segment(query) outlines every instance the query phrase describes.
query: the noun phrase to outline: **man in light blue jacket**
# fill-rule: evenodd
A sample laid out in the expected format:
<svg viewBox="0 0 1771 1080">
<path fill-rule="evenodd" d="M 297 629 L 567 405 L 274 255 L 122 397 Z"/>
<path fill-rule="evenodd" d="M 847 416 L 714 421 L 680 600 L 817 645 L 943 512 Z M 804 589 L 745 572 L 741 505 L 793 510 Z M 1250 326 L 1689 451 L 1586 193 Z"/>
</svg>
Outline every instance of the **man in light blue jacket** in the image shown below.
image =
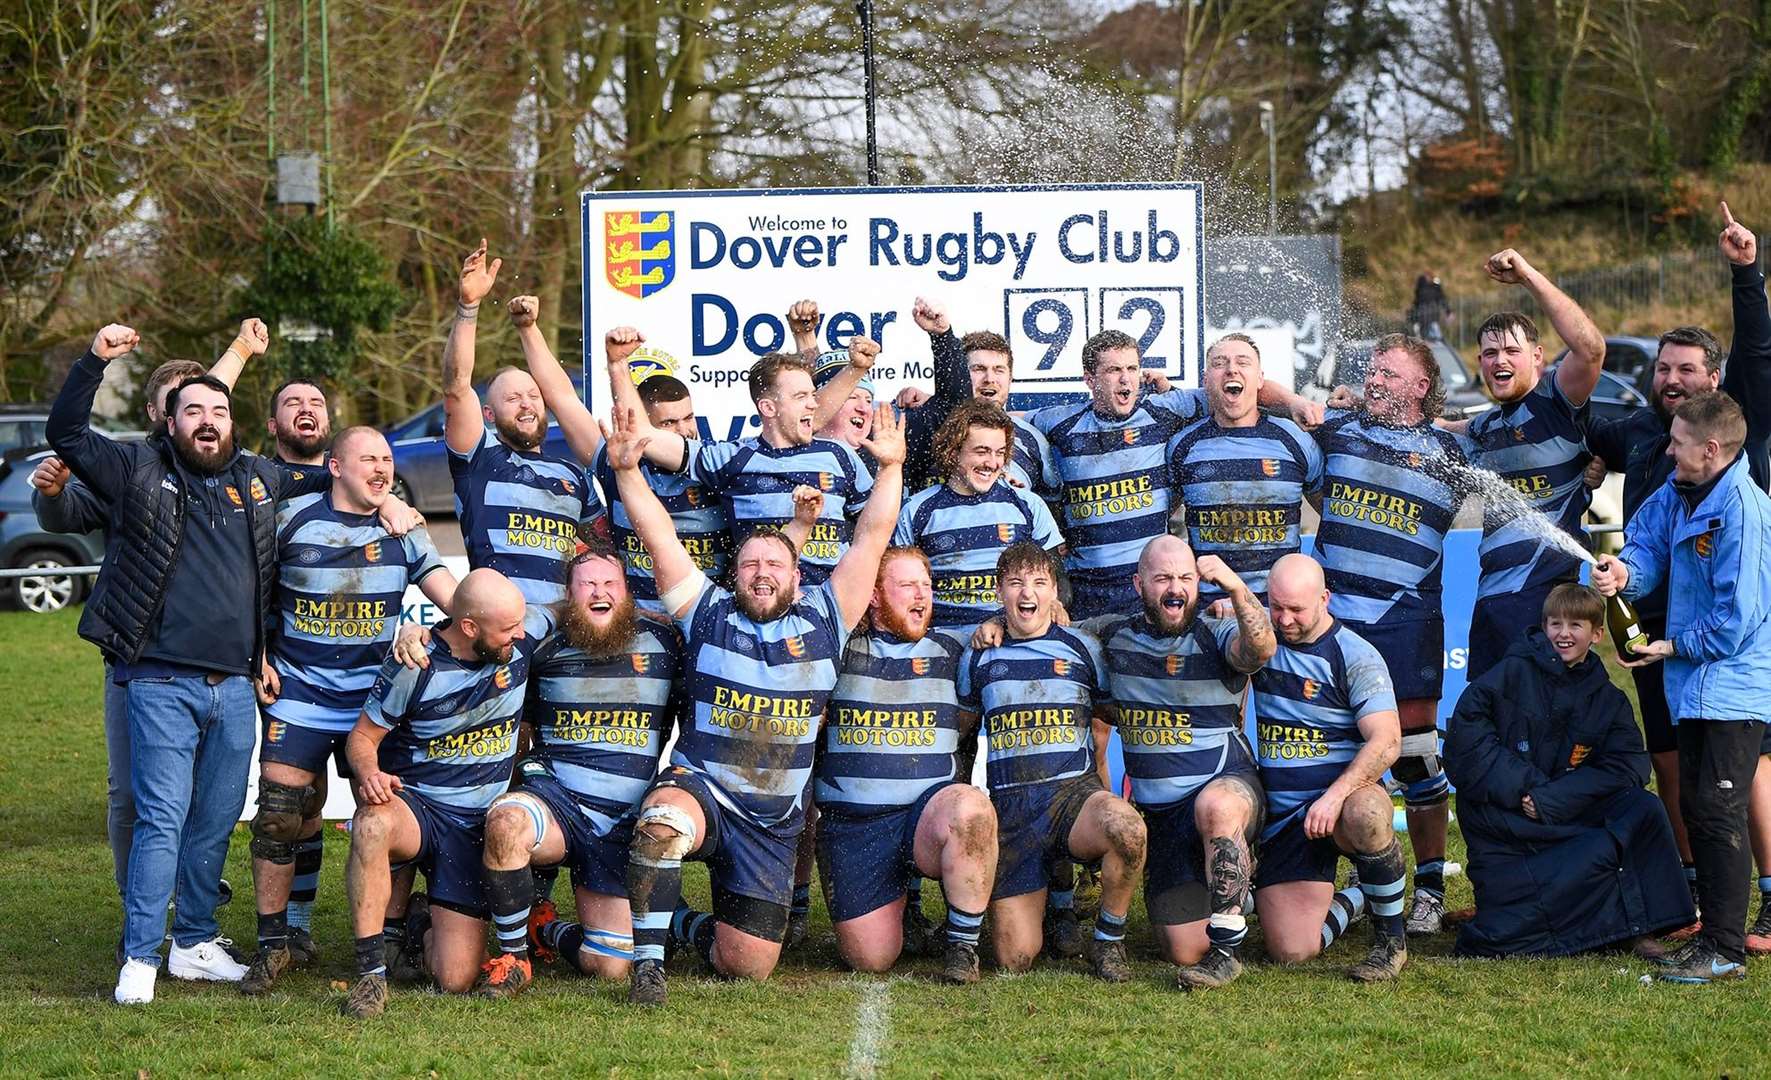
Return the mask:
<svg viewBox="0 0 1771 1080">
<path fill-rule="evenodd" d="M 1751 859 L 1746 843 L 1748 797 L 1771 704 L 1765 685 L 1771 672 L 1771 498 L 1753 483 L 1742 448 L 1747 430 L 1741 408 L 1725 393 L 1707 392 L 1688 399 L 1674 414 L 1667 453 L 1674 461 L 1673 477 L 1641 506 L 1629 524 L 1626 546 L 1620 556 L 1597 565 L 1592 582 L 1602 593 L 1636 599 L 1664 583 L 1668 592 L 1667 638 L 1641 646 L 1627 666 L 1666 662 L 1665 691 L 1678 738 L 1681 805 L 1696 865 L 1703 929 L 1690 943 L 1668 957 L 1661 978 L 1690 984 L 1745 977 L 1744 937 Z"/>
</svg>

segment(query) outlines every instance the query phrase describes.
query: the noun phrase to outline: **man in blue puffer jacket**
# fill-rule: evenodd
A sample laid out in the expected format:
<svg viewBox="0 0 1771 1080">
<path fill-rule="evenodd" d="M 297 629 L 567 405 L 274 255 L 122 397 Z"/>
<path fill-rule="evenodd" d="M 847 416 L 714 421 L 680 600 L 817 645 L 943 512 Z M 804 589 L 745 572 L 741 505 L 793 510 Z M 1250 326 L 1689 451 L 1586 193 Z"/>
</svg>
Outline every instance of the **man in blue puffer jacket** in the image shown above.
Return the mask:
<svg viewBox="0 0 1771 1080">
<path fill-rule="evenodd" d="M 1668 593 L 1667 638 L 1643 646 L 1628 666 L 1665 661 L 1667 703 L 1677 729 L 1682 809 L 1697 869 L 1699 899 L 1704 915 L 1702 933 L 1668 959 L 1663 979 L 1698 983 L 1745 977 L 1744 935 L 1751 859 L 1746 845 L 1748 796 L 1771 700 L 1764 687 L 1771 664 L 1771 499 L 1753 483 L 1742 449 L 1747 430 L 1741 408 L 1724 393 L 1697 394 L 1675 411 L 1667 454 L 1675 460 L 1673 478 L 1644 503 L 1630 523 L 1624 552 L 1594 568 L 1593 583 L 1601 592 L 1635 599 L 1666 583 Z"/>
</svg>

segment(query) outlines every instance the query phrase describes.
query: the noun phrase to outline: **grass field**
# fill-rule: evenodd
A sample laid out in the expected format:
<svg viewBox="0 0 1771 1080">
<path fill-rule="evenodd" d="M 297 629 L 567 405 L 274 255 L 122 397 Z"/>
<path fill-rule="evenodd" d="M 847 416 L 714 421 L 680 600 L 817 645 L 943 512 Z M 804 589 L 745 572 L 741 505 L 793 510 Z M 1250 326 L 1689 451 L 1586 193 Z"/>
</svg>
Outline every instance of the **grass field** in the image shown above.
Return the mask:
<svg viewBox="0 0 1771 1080">
<path fill-rule="evenodd" d="M 1363 927 L 1319 961 L 1288 971 L 1262 965 L 1256 929 L 1249 973 L 1228 990 L 1208 996 L 1182 996 L 1147 946 L 1141 909 L 1132 914 L 1136 980 L 1113 988 L 1090 979 L 1079 964 L 1041 963 L 1029 977 L 988 977 L 973 989 L 937 986 L 929 963 L 911 964 L 887 980 L 840 973 L 826 921 L 818 909 L 811 939 L 764 985 L 731 985 L 702 977 L 679 959 L 666 1009 L 641 1012 L 624 1006 L 624 989 L 547 971 L 522 998 L 494 1004 L 398 991 L 386 1017 L 362 1026 L 339 1018 L 334 983 L 353 974 L 341 881 L 348 836 L 330 828 L 316 934 L 324 953 L 319 972 L 290 976 L 265 1000 L 246 1000 L 230 988 L 161 980 L 154 1005 L 125 1011 L 109 1003 L 119 911 L 103 836 L 104 772 L 97 657 L 74 633 L 76 614 L 0 616 L 0 1075 L 175 1076 L 248 1073 L 258 1076 L 786 1075 L 1231 1075 L 1753 1075 L 1771 1071 L 1763 1029 L 1771 997 L 1771 969 L 1740 985 L 1700 989 L 1638 983 L 1647 966 L 1618 956 L 1551 962 L 1460 961 L 1449 958 L 1449 938 L 1412 941 L 1410 965 L 1399 984 L 1356 988 L 1341 973 L 1366 947 Z M 223 930 L 241 943 L 254 936 L 244 831 L 237 833 L 227 874 L 242 896 L 222 913 Z M 1472 902 L 1466 879 L 1452 879 L 1452 906 Z M 694 877 L 690 898 L 706 899 L 705 878 Z"/>
</svg>

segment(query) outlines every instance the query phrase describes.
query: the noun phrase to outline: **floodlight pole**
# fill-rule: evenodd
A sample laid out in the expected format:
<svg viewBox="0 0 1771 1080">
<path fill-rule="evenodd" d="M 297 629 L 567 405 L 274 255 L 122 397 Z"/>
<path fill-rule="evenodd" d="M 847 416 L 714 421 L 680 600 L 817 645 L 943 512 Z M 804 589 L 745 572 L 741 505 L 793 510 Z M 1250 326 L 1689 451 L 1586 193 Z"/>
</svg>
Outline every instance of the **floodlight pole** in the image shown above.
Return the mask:
<svg viewBox="0 0 1771 1080">
<path fill-rule="evenodd" d="M 1276 129 L 1274 107 L 1272 101 L 1262 100 L 1259 104 L 1261 126 L 1267 137 L 1269 164 L 1269 235 L 1277 235 L 1276 190 Z"/>
<path fill-rule="evenodd" d="M 879 166 L 876 124 L 876 78 L 875 74 L 873 0 L 856 0 L 856 9 L 860 20 L 864 69 L 865 128 L 867 152 L 867 183 L 871 186 L 879 185 Z"/>
</svg>

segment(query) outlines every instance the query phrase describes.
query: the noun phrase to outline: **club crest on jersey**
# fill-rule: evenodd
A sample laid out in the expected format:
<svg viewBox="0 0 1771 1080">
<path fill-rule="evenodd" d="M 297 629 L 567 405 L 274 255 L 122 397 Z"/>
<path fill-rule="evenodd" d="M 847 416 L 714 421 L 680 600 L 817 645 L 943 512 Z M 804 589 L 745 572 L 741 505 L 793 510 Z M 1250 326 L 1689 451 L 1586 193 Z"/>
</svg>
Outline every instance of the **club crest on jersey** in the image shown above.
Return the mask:
<svg viewBox="0 0 1771 1080">
<path fill-rule="evenodd" d="M 366 562 L 371 563 L 376 563 L 380 561 L 382 557 L 382 546 L 381 541 L 375 541 L 365 545 L 363 552 L 363 556 Z"/>
<path fill-rule="evenodd" d="M 1176 654 L 1168 654 L 1165 659 L 1165 672 L 1170 676 L 1175 676 L 1179 674 L 1182 666 L 1182 658 Z"/>
<path fill-rule="evenodd" d="M 1278 461 L 1274 459 L 1261 459 L 1261 465 L 1262 473 L 1266 476 L 1271 478 L 1280 476 L 1280 465 Z"/>
<path fill-rule="evenodd" d="M 1006 544 L 1011 544 L 1015 542 L 1015 529 L 1012 523 L 1003 522 L 997 524 L 997 534 L 1000 541 Z"/>
<path fill-rule="evenodd" d="M 643 299 L 665 289 L 674 278 L 675 260 L 673 215 L 667 211 L 615 211 L 603 213 L 605 277 L 615 289 L 637 299 Z"/>
<path fill-rule="evenodd" d="M 276 743 L 282 741 L 288 727 L 284 721 L 272 720 L 267 725 L 265 738 L 267 743 Z"/>
<path fill-rule="evenodd" d="M 829 492 L 833 491 L 835 486 L 834 477 L 831 473 L 821 471 L 818 475 L 818 486 L 821 491 L 825 492 Z"/>
<path fill-rule="evenodd" d="M 500 690 L 504 690 L 510 688 L 512 681 L 512 676 L 510 668 L 506 666 L 498 668 L 493 677 L 493 684 Z"/>
<path fill-rule="evenodd" d="M 576 495 L 575 485 L 569 480 L 560 480 L 559 483 L 564 494 L 569 497 Z"/>
<path fill-rule="evenodd" d="M 1054 674 L 1061 677 L 1068 676 L 1070 672 L 1071 662 L 1061 659 L 1056 659 L 1052 662 Z"/>
<path fill-rule="evenodd" d="M 929 673 L 931 665 L 929 659 L 925 657 L 912 657 L 910 668 L 913 674 L 919 676 L 925 676 Z"/>
<path fill-rule="evenodd" d="M 243 501 L 236 487 L 232 485 L 225 485 L 224 489 L 227 496 L 230 501 L 234 506 L 243 508 Z"/>
<path fill-rule="evenodd" d="M 702 499 L 702 493 L 700 487 L 690 486 L 684 490 L 684 499 L 690 507 L 700 507 Z"/>
<path fill-rule="evenodd" d="M 1577 767 L 1586 759 L 1592 747 L 1578 743 L 1574 745 L 1570 755 L 1569 764 L 1570 768 Z"/>
<path fill-rule="evenodd" d="M 1695 540 L 1695 549 L 1698 556 L 1707 559 L 1712 556 L 1714 545 L 1714 531 L 1701 533 Z"/>
<path fill-rule="evenodd" d="M 1408 455 L 1408 462 L 1411 468 L 1419 469 L 1423 466 L 1424 460 L 1421 454 L 1415 451 L 1411 451 Z"/>
<path fill-rule="evenodd" d="M 256 503 L 262 503 L 268 500 L 268 493 L 261 478 L 255 476 L 250 480 L 249 491 L 252 498 Z M 301 474 L 296 474 L 298 480 Z"/>
<path fill-rule="evenodd" d="M 785 639 L 783 643 L 788 654 L 795 659 L 802 659 L 806 653 L 806 647 L 803 638 L 799 635 L 794 635 Z"/>
<path fill-rule="evenodd" d="M 632 667 L 635 674 L 645 674 L 649 671 L 651 664 L 651 659 L 649 655 L 640 653 L 630 654 Z"/>
<path fill-rule="evenodd" d="M 1516 427 L 1511 429 L 1513 437 L 1516 442 L 1526 442 L 1527 436 L 1522 427 Z"/>
<path fill-rule="evenodd" d="M 1128 428 L 1123 430 L 1123 440 L 1126 445 L 1134 445 L 1138 442 L 1140 431 L 1135 428 Z"/>
<path fill-rule="evenodd" d="M 1302 691 L 1305 700 L 1313 700 L 1321 693 L 1321 684 L 1315 680 L 1305 678 L 1302 684 Z"/>
</svg>

